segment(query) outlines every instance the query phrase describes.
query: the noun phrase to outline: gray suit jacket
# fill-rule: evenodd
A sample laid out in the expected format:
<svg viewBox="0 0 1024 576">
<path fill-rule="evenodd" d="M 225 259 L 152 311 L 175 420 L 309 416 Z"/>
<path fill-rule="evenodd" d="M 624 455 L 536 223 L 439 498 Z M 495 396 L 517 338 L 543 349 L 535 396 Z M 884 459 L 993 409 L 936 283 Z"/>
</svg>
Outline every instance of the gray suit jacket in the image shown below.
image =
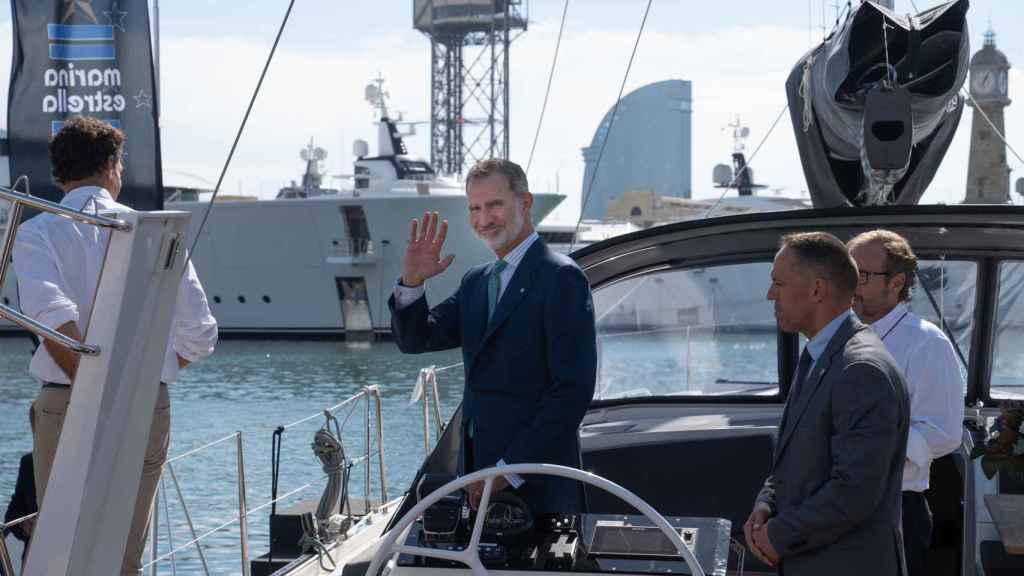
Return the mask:
<svg viewBox="0 0 1024 576">
<path fill-rule="evenodd" d="M 901 527 L 901 483 L 909 421 L 909 403 L 904 378 L 879 338 L 852 315 L 841 326 L 811 370 L 798 398 L 788 398 L 775 450 L 772 471 L 757 499 L 769 505 L 774 513 L 768 525 L 768 536 L 781 558 L 781 572 L 786 576 L 905 575 Z"/>
</svg>

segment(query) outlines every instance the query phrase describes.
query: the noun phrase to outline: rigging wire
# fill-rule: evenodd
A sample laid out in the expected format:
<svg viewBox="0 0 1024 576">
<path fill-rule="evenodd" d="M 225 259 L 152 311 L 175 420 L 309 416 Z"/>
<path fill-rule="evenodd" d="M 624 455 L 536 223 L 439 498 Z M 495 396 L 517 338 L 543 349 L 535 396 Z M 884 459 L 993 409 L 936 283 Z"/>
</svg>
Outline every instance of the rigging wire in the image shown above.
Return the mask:
<svg viewBox="0 0 1024 576">
<path fill-rule="evenodd" d="M 201 222 L 187 255 L 183 274 L 187 271 L 188 266 L 211 211 L 235 152 L 267 73 L 293 8 L 295 0 L 290 0 L 289 4 L 274 41 L 247 108 L 219 177 L 208 205 L 205 211 Z"/>
<path fill-rule="evenodd" d="M 1024 160 L 995 125 L 983 109 L 973 97 L 967 88 L 961 88 L 963 93 L 973 104 L 974 109 L 979 112 L 986 122 L 999 138 L 1002 142 L 1012 153 L 1023 166 L 1024 164 Z"/>
<path fill-rule="evenodd" d="M 741 175 L 749 169 L 757 155 L 778 124 L 789 107 L 788 102 L 778 115 L 772 124 L 769 130 L 762 139 L 741 170 L 736 173 L 728 186 L 723 187 L 723 191 L 712 207 L 704 214 L 702 218 L 707 218 L 719 206 L 727 192 L 735 186 Z"/>
<path fill-rule="evenodd" d="M 597 157 L 591 179 L 586 192 L 583 197 L 580 209 L 580 215 L 577 221 L 570 243 L 569 252 L 573 250 L 586 205 L 592 193 L 594 184 L 597 179 L 602 158 L 613 128 L 622 97 L 646 23 L 653 0 L 648 0 L 642 21 L 635 40 L 634 44 L 618 94 L 616 101 L 611 113 L 608 126 Z"/>
<path fill-rule="evenodd" d="M 832 29 L 826 37 L 830 36 L 836 32 L 840 25 L 840 22 L 845 20 L 849 16 L 852 11 L 852 4 L 851 0 L 848 0 L 844 8 L 845 11 L 840 11 L 838 5 L 836 7 L 836 19 Z"/>
<path fill-rule="evenodd" d="M 814 47 L 813 35 L 813 31 L 812 0 L 808 0 L 808 41 L 809 49 Z"/>
<path fill-rule="evenodd" d="M 882 21 L 883 45 L 886 62 L 886 77 L 888 84 L 887 89 L 895 89 L 897 86 L 897 77 L 895 69 L 891 63 L 888 47 L 887 30 L 891 27 L 883 17 Z"/>
<path fill-rule="evenodd" d="M 528 175 L 534 156 L 546 110 L 557 62 L 570 0 L 565 0 L 563 8 L 559 30 L 548 80 L 542 107 L 528 161 L 526 169 Z"/>
<path fill-rule="evenodd" d="M 822 42 L 826 39 L 827 35 L 826 24 L 826 5 L 825 0 L 821 0 L 821 22 Z"/>
</svg>

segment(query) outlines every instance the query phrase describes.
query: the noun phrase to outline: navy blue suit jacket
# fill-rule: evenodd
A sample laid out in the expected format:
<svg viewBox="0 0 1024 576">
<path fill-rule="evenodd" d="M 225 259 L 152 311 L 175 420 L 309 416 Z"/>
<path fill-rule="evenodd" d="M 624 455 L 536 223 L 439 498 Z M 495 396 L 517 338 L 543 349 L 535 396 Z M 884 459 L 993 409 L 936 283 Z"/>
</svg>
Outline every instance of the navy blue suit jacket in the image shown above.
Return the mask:
<svg viewBox="0 0 1024 576">
<path fill-rule="evenodd" d="M 429 310 L 425 297 L 399 310 L 391 297 L 392 329 L 397 346 L 405 353 L 421 353 L 462 347 L 465 375 L 462 424 L 473 421 L 472 462 L 475 470 L 492 466 L 502 459 L 506 463 L 548 463 L 579 467 L 578 429 L 593 396 L 596 376 L 596 342 L 594 316 L 589 283 L 581 269 L 569 257 L 552 252 L 542 240 L 537 240 L 527 251 L 502 294 L 492 319 L 488 322 L 487 277 L 494 263 L 477 266 L 467 272 L 455 294 Z M 529 476 L 518 492 L 536 511 L 578 511 L 582 505 L 579 484 L 554 477 Z"/>
</svg>

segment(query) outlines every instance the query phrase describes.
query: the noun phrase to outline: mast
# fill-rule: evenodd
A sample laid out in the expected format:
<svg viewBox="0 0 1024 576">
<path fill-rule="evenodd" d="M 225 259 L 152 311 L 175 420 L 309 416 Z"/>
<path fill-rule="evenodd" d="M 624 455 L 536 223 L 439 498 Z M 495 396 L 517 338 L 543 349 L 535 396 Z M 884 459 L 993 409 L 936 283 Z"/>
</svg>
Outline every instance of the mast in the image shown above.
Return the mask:
<svg viewBox="0 0 1024 576">
<path fill-rule="evenodd" d="M 160 36 L 160 21 L 159 0 L 153 0 L 153 28 L 154 44 L 153 48 L 154 52 L 154 75 L 156 98 L 157 102 L 161 103 L 161 83 Z M 159 125 L 160 106 L 157 110 L 157 120 Z"/>
</svg>

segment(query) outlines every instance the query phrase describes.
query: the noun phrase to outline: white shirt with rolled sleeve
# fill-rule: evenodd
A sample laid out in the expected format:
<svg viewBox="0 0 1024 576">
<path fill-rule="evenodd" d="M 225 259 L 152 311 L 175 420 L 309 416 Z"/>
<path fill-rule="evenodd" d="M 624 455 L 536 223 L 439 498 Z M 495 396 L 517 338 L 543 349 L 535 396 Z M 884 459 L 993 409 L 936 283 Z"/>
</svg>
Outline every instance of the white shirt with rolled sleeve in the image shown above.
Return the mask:
<svg viewBox="0 0 1024 576">
<path fill-rule="evenodd" d="M 13 262 L 18 284 L 20 306 L 23 313 L 51 329 L 55 329 L 70 321 L 76 322 L 80 332 L 85 335 L 93 311 L 92 306 L 106 252 L 109 230 L 44 213 L 25 222 L 19 227 L 13 249 Z M 176 380 L 179 372 L 178 355 L 191 363 L 212 354 L 218 337 L 217 323 L 210 312 L 205 293 L 190 261 L 178 287 L 169 343 L 161 376 L 161 382 L 170 383 Z M 87 212 L 131 212 L 131 208 L 115 202 L 107 191 L 100 187 L 89 186 L 73 189 L 60 201 L 63 206 Z M 29 371 L 38 381 L 69 384 L 69 379 L 43 346 L 39 346 L 30 362 Z"/>
<path fill-rule="evenodd" d="M 965 378 L 962 366 L 950 341 L 940 328 L 914 314 L 904 303 L 900 303 L 890 312 L 870 326 L 882 340 L 904 374 L 910 400 L 910 423 L 902 485 L 904 491 L 922 492 L 928 488 L 931 461 L 954 451 L 961 445 L 964 413 Z"/>
</svg>

